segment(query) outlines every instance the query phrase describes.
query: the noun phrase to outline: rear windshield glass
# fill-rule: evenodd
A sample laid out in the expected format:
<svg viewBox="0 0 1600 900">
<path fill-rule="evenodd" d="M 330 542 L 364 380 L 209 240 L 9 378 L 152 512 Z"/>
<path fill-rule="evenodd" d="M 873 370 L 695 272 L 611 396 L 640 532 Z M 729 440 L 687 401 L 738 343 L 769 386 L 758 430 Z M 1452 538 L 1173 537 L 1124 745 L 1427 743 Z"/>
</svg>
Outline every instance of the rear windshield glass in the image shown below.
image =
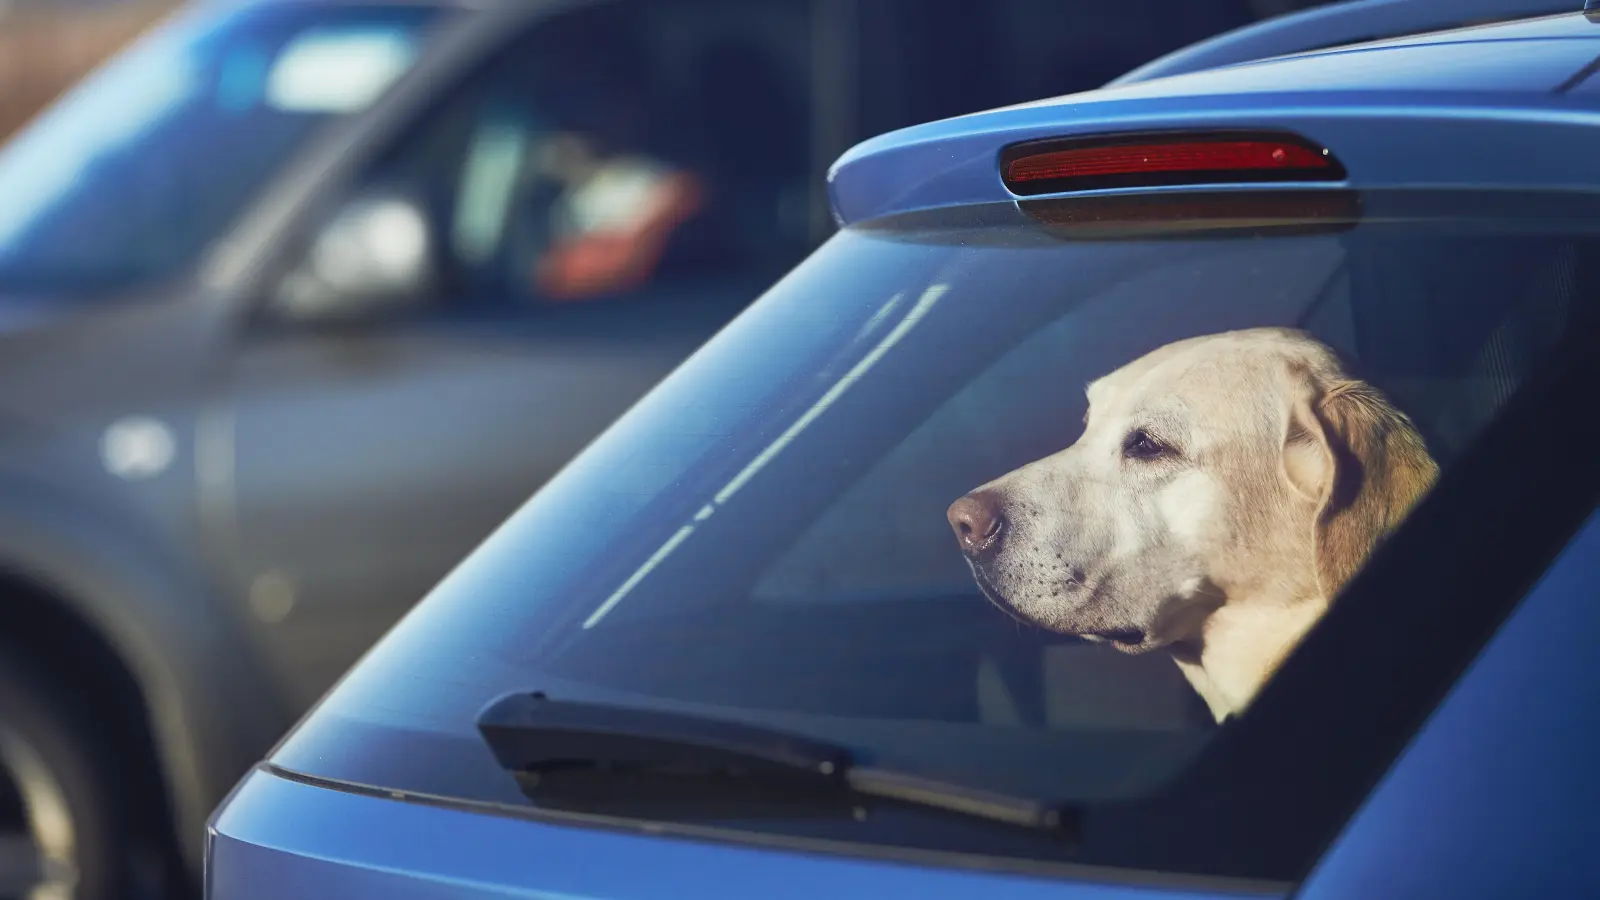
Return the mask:
<svg viewBox="0 0 1600 900">
<path fill-rule="evenodd" d="M 1239 712 L 1373 550 L 1545 360 L 1597 291 L 1586 260 L 1600 259 L 1591 201 L 1511 195 L 1438 198 L 1368 194 L 1360 220 L 1340 227 L 1083 239 L 1007 206 L 933 213 L 843 230 L 667 380 L 541 492 L 395 629 L 275 753 L 276 765 L 313 776 L 461 799 L 527 805 L 514 780 L 497 766 L 474 726 L 480 710 L 508 691 L 680 711 L 769 725 L 841 743 L 877 764 L 998 791 L 1082 802 L 1138 797 L 1162 785 Z"/>
</svg>

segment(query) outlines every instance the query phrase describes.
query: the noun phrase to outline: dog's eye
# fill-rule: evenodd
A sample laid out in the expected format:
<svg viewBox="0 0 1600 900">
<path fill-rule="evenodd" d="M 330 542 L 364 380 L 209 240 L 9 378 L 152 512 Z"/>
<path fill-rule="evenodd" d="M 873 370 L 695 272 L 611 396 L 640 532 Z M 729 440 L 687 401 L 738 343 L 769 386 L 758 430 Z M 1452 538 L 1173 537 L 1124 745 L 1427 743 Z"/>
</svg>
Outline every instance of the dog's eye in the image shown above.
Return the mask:
<svg viewBox="0 0 1600 900">
<path fill-rule="evenodd" d="M 1151 459 L 1171 454 L 1171 449 L 1157 440 L 1140 428 L 1129 433 L 1124 440 L 1123 451 L 1125 457 L 1133 459 Z"/>
</svg>

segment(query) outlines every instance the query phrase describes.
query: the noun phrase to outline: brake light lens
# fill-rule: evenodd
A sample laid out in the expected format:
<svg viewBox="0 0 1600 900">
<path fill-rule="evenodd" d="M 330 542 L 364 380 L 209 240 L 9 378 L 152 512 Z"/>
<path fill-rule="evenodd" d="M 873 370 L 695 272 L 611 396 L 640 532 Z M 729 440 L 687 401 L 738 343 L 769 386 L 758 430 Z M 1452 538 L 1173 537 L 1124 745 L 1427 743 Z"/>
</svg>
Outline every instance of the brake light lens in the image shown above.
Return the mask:
<svg viewBox="0 0 1600 900">
<path fill-rule="evenodd" d="M 1325 158 L 1303 147 L 1272 141 L 1231 141 L 1227 142 L 1139 145 L 1061 151 L 1023 158 L 1011 164 L 1009 174 L 1013 181 L 1022 182 L 1128 173 L 1193 171 L 1204 172 L 1248 170 L 1320 169 L 1328 166 Z"/>
<path fill-rule="evenodd" d="M 1029 143 L 1012 148 L 1002 158 L 1003 181 L 1013 193 L 1027 195 L 1120 187 L 1247 182 L 1343 180 L 1345 171 L 1328 150 L 1291 135 L 1184 135 L 1155 138 L 1092 139 L 1078 142 Z"/>
</svg>

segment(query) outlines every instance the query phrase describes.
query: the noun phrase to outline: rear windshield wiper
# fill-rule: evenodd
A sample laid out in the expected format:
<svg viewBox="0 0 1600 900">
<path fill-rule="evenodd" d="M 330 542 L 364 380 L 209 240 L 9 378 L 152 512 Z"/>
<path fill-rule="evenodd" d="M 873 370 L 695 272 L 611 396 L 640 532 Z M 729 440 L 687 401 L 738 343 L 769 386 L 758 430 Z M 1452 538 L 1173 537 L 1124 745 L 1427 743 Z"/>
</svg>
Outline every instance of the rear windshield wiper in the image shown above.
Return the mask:
<svg viewBox="0 0 1600 900">
<path fill-rule="evenodd" d="M 847 748 L 775 729 L 675 712 L 552 699 L 541 692 L 509 694 L 490 705 L 478 719 L 479 730 L 502 767 L 515 775 L 524 793 L 540 805 L 599 813 L 671 817 L 687 815 L 788 815 L 806 811 L 859 815 L 861 801 L 870 798 L 949 812 L 1037 830 L 1066 830 L 1070 811 L 1059 805 L 947 782 L 911 773 L 860 765 Z"/>
</svg>

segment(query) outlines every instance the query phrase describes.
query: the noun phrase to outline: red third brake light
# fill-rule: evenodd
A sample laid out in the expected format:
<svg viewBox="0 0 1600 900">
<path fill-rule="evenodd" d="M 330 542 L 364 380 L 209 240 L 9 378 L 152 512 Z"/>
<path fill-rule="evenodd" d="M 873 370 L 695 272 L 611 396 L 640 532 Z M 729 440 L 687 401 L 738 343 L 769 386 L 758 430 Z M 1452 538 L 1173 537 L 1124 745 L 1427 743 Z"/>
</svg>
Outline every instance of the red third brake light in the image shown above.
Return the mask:
<svg viewBox="0 0 1600 900">
<path fill-rule="evenodd" d="M 1345 172 L 1328 151 L 1295 137 L 1283 135 L 1180 135 L 1161 138 L 1151 137 L 1069 142 L 1030 143 L 1011 148 L 1002 157 L 1003 180 L 1011 192 L 1023 195 L 1118 187 L 1237 182 L 1343 180 Z"/>
<path fill-rule="evenodd" d="M 1144 144 L 1061 151 L 1022 158 L 1011 163 L 1008 174 L 1012 181 L 1020 182 L 1131 173 L 1306 169 L 1324 169 L 1329 165 L 1324 157 L 1305 148 L 1276 141 L 1221 141 L 1173 144 Z"/>
</svg>

